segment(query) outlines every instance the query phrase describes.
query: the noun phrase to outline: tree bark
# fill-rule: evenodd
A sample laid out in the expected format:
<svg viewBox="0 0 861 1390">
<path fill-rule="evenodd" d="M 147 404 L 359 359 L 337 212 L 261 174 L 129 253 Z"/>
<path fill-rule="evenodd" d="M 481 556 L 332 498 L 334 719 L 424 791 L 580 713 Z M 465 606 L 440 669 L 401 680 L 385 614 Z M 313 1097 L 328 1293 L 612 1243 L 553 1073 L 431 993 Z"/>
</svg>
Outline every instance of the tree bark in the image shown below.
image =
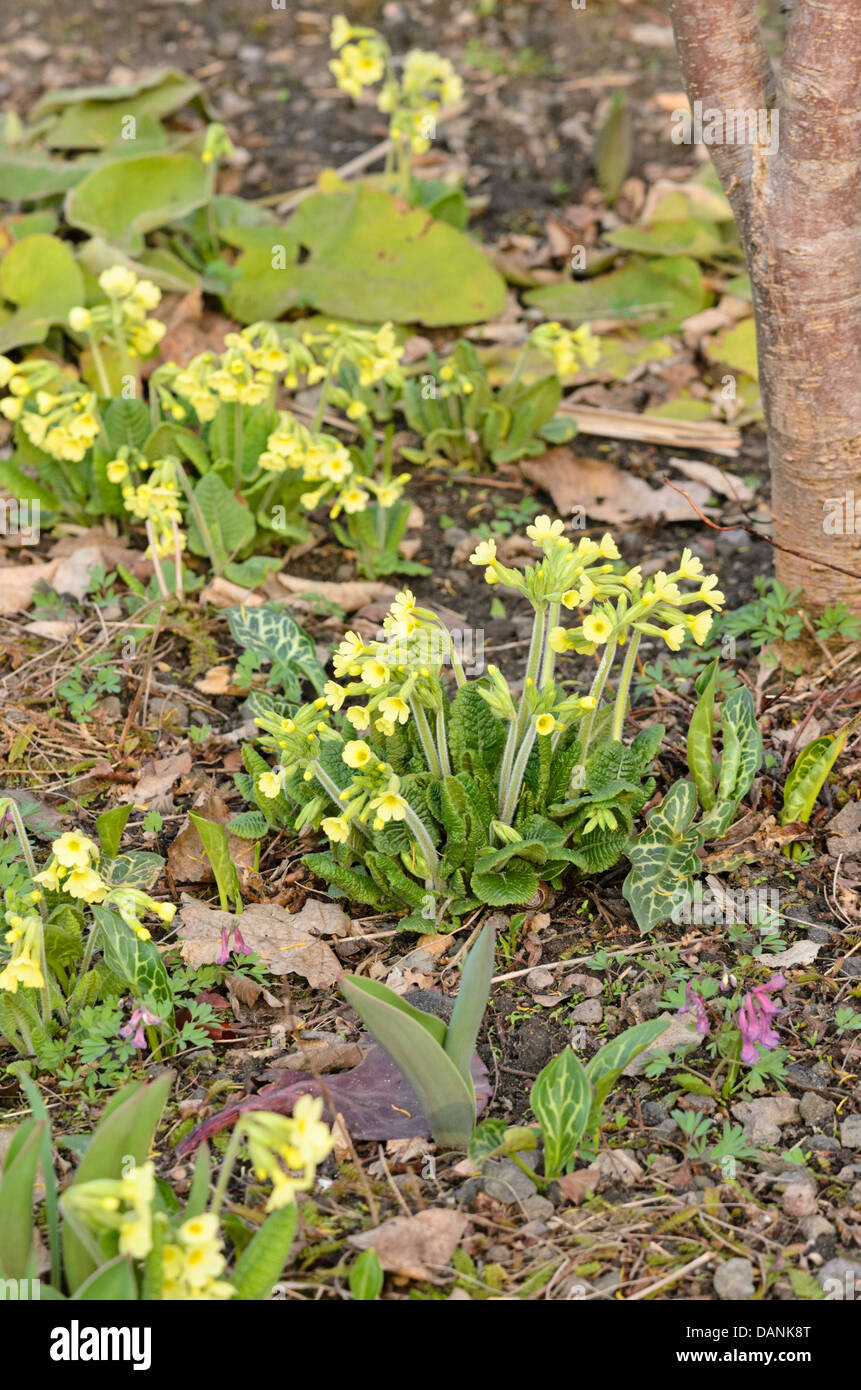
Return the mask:
<svg viewBox="0 0 861 1390">
<path fill-rule="evenodd" d="M 775 84 L 759 31 L 756 0 L 668 0 L 689 98 L 718 109 L 768 110 L 779 119 L 774 145 L 713 146 L 709 149 L 738 221 L 752 283 L 760 377 L 768 437 L 776 543 L 808 555 L 809 559 L 775 550 L 776 575 L 787 587 L 801 587 L 812 610 L 842 599 L 861 612 L 861 0 L 795 0 L 779 80 Z M 817 562 L 817 558 L 856 573 L 855 579 Z"/>
</svg>

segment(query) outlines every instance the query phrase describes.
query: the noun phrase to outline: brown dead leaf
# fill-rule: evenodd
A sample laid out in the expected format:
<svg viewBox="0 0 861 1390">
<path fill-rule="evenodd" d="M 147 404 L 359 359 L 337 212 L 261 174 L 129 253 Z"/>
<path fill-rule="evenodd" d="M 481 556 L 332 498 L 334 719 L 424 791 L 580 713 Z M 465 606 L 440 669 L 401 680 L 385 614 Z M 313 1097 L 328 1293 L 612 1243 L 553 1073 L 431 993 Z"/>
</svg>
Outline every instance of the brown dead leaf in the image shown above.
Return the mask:
<svg viewBox="0 0 861 1390">
<path fill-rule="evenodd" d="M 348 1237 L 349 1244 L 360 1250 L 375 1249 L 384 1270 L 417 1280 L 427 1280 L 447 1266 L 455 1249 L 468 1230 L 469 1224 L 467 1217 L 456 1211 L 438 1208 L 429 1208 L 413 1216 L 392 1218 L 373 1230 Z"/>
<path fill-rule="evenodd" d="M 213 881 L 214 875 L 208 858 L 205 854 L 199 832 L 187 816 L 183 825 L 168 850 L 168 867 L 175 881 L 179 883 L 205 883 Z M 197 796 L 192 809 L 203 818 L 225 827 L 232 813 L 218 791 L 205 789 Z M 256 847 L 254 842 L 235 835 L 228 831 L 227 836 L 230 853 L 242 878 L 243 872 L 247 873 L 253 868 Z"/>
<path fill-rule="evenodd" d="M 265 597 L 218 576 L 212 579 L 201 592 L 199 599 L 201 605 L 209 604 L 218 608 L 224 608 L 241 604 L 254 607 L 263 605 L 266 601 Z"/>
<path fill-rule="evenodd" d="M 273 1069 L 285 1069 L 310 1072 L 314 1075 L 350 1069 L 360 1065 L 365 1055 L 363 1049 L 356 1043 L 348 1043 L 336 1035 L 322 1033 L 318 1036 L 312 1033 L 303 1035 L 299 1040 L 295 1050 L 273 1062 Z"/>
<path fill-rule="evenodd" d="M 615 523 L 656 518 L 668 521 L 691 521 L 693 514 L 687 499 L 669 487 L 652 488 L 645 480 L 621 469 L 607 460 L 577 456 L 568 447 L 560 446 L 549 450 L 539 458 L 522 461 L 519 468 L 523 475 L 549 493 L 560 516 L 569 516 L 575 507 L 582 507 L 590 519 Z M 698 507 L 705 507 L 711 494 L 710 488 L 696 482 L 688 483 L 685 489 Z"/>
<path fill-rule="evenodd" d="M 346 581 L 342 582 L 306 579 L 279 572 L 276 577 L 279 584 L 299 601 L 304 593 L 311 592 L 322 595 L 325 599 L 338 605 L 348 613 L 354 612 L 377 599 L 384 599 L 389 601 L 395 597 L 396 591 L 393 587 L 378 581 Z"/>
<path fill-rule="evenodd" d="M 193 967 L 216 962 L 221 952 L 222 930 L 238 928 L 249 950 L 258 953 L 275 975 L 295 973 L 304 977 L 313 988 L 326 988 L 342 975 L 342 968 L 333 952 L 318 936 L 315 927 L 322 922 L 326 925 L 338 915 L 345 917 L 343 909 L 333 902 L 309 901 L 295 916 L 275 904 L 251 904 L 239 915 L 215 909 L 183 894 L 181 908 L 182 922 L 178 935 L 184 961 Z"/>
<path fill-rule="evenodd" d="M 829 822 L 827 828 L 827 846 L 829 854 L 835 857 L 839 855 L 849 856 L 861 853 L 861 802 L 849 801 Z"/>
<path fill-rule="evenodd" d="M 168 757 L 152 760 L 145 765 L 135 787 L 122 793 L 121 799 L 147 809 L 159 802 L 164 802 L 179 779 L 191 771 L 192 762 L 190 753 L 183 752 Z"/>
<path fill-rule="evenodd" d="M 566 1200 L 575 1205 L 579 1205 L 589 1193 L 594 1192 L 602 1172 L 594 1162 L 588 1167 L 563 1175 L 557 1180 L 557 1184 Z"/>
<path fill-rule="evenodd" d="M 633 1187 L 644 1178 L 644 1169 L 637 1161 L 631 1149 L 621 1148 L 602 1150 L 597 1156 L 594 1163 L 602 1177 L 606 1177 L 627 1187 Z"/>
<path fill-rule="evenodd" d="M 225 316 L 212 312 L 204 312 L 201 291 L 193 290 L 179 299 L 167 319 L 167 330 L 160 343 L 158 351 L 161 362 L 187 362 L 193 357 L 205 351 L 222 352 L 225 334 L 238 330 L 239 325 Z"/>
<path fill-rule="evenodd" d="M 738 502 L 747 502 L 753 499 L 756 490 L 735 474 L 701 460 L 689 460 L 671 456 L 669 463 L 687 477 L 705 485 L 712 492 Z"/>
<path fill-rule="evenodd" d="M 59 562 L 51 561 L 32 564 L 17 564 L 9 566 L 0 566 L 0 613 L 8 614 L 26 610 L 32 602 L 36 587 L 43 583 L 50 584 Z"/>
<path fill-rule="evenodd" d="M 75 633 L 77 627 L 77 623 L 60 620 L 41 620 L 26 624 L 24 630 L 29 633 L 55 641 L 64 641 Z"/>
<path fill-rule="evenodd" d="M 233 668 L 229 665 L 218 665 L 208 669 L 200 680 L 194 682 L 194 688 L 201 693 L 212 695 L 220 695 L 228 693 L 233 682 L 234 674 Z"/>
</svg>

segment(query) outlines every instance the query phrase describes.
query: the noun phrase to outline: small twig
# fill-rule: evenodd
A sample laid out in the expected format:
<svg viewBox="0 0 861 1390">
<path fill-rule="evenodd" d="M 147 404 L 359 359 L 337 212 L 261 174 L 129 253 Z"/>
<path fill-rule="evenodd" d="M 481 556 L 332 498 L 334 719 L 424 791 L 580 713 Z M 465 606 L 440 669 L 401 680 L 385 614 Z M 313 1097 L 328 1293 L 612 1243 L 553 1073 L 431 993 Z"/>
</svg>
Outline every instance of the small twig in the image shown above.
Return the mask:
<svg viewBox="0 0 861 1390">
<path fill-rule="evenodd" d="M 162 615 L 160 610 L 155 625 L 143 673 L 131 703 L 117 747 L 118 754 L 122 752 L 127 737 L 145 688 L 148 686 L 148 679 L 151 673 L 157 642 L 161 627 Z"/>
</svg>

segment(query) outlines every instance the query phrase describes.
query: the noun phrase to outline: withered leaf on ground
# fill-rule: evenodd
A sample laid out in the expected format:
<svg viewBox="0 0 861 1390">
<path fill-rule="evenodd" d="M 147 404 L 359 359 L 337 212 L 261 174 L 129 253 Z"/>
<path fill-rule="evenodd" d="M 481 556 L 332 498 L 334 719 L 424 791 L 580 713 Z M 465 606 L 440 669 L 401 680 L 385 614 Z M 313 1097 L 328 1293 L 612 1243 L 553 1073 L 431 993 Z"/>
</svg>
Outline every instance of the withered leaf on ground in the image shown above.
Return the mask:
<svg viewBox="0 0 861 1390">
<path fill-rule="evenodd" d="M 214 877 L 211 865 L 204 851 L 198 830 L 188 816 L 168 850 L 168 867 L 175 881 L 179 883 L 203 883 L 212 882 Z M 194 801 L 193 810 L 203 818 L 220 825 L 226 825 L 231 813 L 226 803 L 216 790 L 203 790 Z M 255 842 L 235 835 L 228 831 L 228 844 L 231 856 L 241 876 L 253 868 L 255 855 Z"/>
<path fill-rule="evenodd" d="M 308 1073 L 297 1073 L 288 1084 L 279 1081 L 263 1086 L 258 1094 L 236 1101 L 208 1119 L 182 1141 L 176 1152 L 182 1157 L 233 1121 L 246 1110 L 270 1110 L 280 1114 L 291 1114 L 296 1101 L 304 1094 L 324 1097 L 324 1114 L 331 1120 L 340 1112 L 353 1140 L 409 1139 L 418 1136 L 428 1137 L 430 1132 L 416 1095 L 384 1050 L 372 1041 L 367 1034 L 358 1040 L 367 1049 L 363 1061 L 352 1070 L 328 1076 L 322 1082 Z M 491 1090 L 487 1069 L 476 1053 L 472 1060 L 471 1071 L 476 1097 L 476 1113 L 481 1113 L 488 1101 Z"/>
<path fill-rule="evenodd" d="M 345 917 L 343 909 L 334 903 L 313 901 L 306 904 L 298 914 L 291 915 L 284 908 L 271 903 L 251 904 L 239 915 L 213 908 L 183 894 L 181 905 L 182 922 L 178 934 L 184 961 L 193 967 L 216 962 L 222 951 L 222 930 L 238 928 L 249 950 L 258 953 L 275 975 L 295 973 L 304 977 L 313 988 L 327 988 L 342 975 L 342 967 L 329 946 L 319 939 L 315 929 L 318 922 L 328 923 L 336 914 Z"/>
<path fill-rule="evenodd" d="M 384 1270 L 417 1280 L 426 1280 L 447 1266 L 455 1249 L 469 1228 L 469 1219 L 463 1214 L 446 1208 L 429 1208 L 414 1215 L 394 1217 L 375 1229 L 348 1237 L 349 1244 L 360 1250 L 375 1249 Z"/>
<path fill-rule="evenodd" d="M 582 507 L 590 518 L 617 523 L 654 517 L 669 521 L 692 521 L 695 514 L 686 498 L 667 486 L 653 488 L 648 482 L 606 460 L 577 456 L 567 447 L 561 446 L 549 450 L 538 458 L 523 461 L 519 468 L 525 477 L 549 493 L 560 516 L 570 516 L 575 507 Z M 698 507 L 706 507 L 712 490 L 701 483 L 686 481 L 685 490 Z"/>
<path fill-rule="evenodd" d="M 139 806 L 148 808 L 159 802 L 163 803 L 177 782 L 191 771 L 192 761 L 190 753 L 182 752 L 168 757 L 152 760 L 146 764 L 135 787 L 122 793 L 122 801 L 130 801 Z"/>
</svg>

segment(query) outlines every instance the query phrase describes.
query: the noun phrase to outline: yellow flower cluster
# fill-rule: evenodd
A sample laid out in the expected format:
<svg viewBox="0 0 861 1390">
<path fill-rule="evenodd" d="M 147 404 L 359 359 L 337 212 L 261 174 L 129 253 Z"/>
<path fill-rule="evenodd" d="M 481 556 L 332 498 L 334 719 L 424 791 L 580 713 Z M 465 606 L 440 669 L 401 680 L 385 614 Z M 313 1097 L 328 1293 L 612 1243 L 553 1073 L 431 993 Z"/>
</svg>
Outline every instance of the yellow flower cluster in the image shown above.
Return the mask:
<svg viewBox="0 0 861 1390">
<path fill-rule="evenodd" d="M 274 401 L 278 378 L 282 376 L 285 386 L 293 390 L 298 384 L 300 372 L 306 373 L 311 386 L 326 374 L 305 346 L 297 340 L 281 337 L 273 324 L 258 323 L 224 336 L 225 350 L 220 354 L 209 351 L 197 355 L 182 369 L 170 363 L 158 369 L 150 382 L 164 411 L 176 420 L 185 419 L 189 404 L 202 424 L 213 420 L 221 403 L 235 403 L 252 406 Z"/>
<path fill-rule="evenodd" d="M 331 46 L 339 55 L 328 64 L 339 88 L 354 99 L 360 98 L 364 88 L 382 81 L 383 85 L 377 100 L 378 111 L 391 116 L 390 135 L 395 139 L 404 139 L 414 153 L 422 153 L 429 148 L 433 117 L 440 107 L 456 104 L 463 96 L 463 85 L 451 62 L 434 52 L 415 49 L 408 52 L 403 61 L 400 81 L 395 73 L 390 49 L 384 38 L 375 30 L 351 25 L 344 16 L 338 15 L 333 20 L 330 37 Z"/>
<path fill-rule="evenodd" d="M 183 518 L 180 506 L 180 487 L 175 474 L 175 459 L 169 457 L 151 462 L 148 480 L 138 484 L 127 483 L 122 490 L 124 508 L 133 516 L 151 525 L 153 540 L 146 553 L 151 555 L 153 547 L 158 558 L 175 553 L 177 543 L 183 549 L 186 542 L 185 534 L 178 529 Z M 108 465 L 108 476 L 113 481 L 120 481 L 125 460 L 117 458 Z"/>
<path fill-rule="evenodd" d="M 348 450 L 332 435 L 311 430 L 297 421 L 289 411 L 279 412 L 279 427 L 268 437 L 266 450 L 258 457 L 259 468 L 272 473 L 282 473 L 289 469 L 296 471 L 311 488 L 300 496 L 301 505 L 312 511 L 327 497 L 332 503 L 330 514 L 335 518 L 343 511 L 350 515 L 363 511 L 374 495 L 382 508 L 389 508 L 399 500 L 410 474 L 403 474 L 394 479 L 379 480 L 356 473 Z"/>
<path fill-rule="evenodd" d="M 593 367 L 601 357 L 600 340 L 593 336 L 587 323 L 572 331 L 566 330 L 557 322 L 549 322 L 538 326 L 529 336 L 529 342 L 538 350 L 553 361 L 557 375 L 562 376 L 576 371 L 582 366 Z"/>
<path fill-rule="evenodd" d="M 158 306 L 161 299 L 161 291 L 152 281 L 138 278 L 133 270 L 118 264 L 101 273 L 97 282 L 109 301 L 107 305 L 98 304 L 88 308 L 80 306 L 71 309 L 68 318 L 69 327 L 74 332 L 87 334 L 91 342 L 99 342 L 108 336 L 122 334 L 130 356 L 146 357 L 151 354 L 166 332 L 166 325 L 159 320 L 147 318 L 147 314 Z"/>
<path fill-rule="evenodd" d="M 322 1120 L 323 1100 L 305 1095 L 296 1102 L 291 1118 L 264 1111 L 246 1113 L 241 1122 L 256 1177 L 262 1181 L 271 1181 L 273 1188 L 266 1207 L 268 1212 L 291 1203 L 298 1192 L 309 1191 L 313 1186 L 316 1168 L 331 1152 L 335 1142 L 328 1127 Z"/>
<path fill-rule="evenodd" d="M 233 1297 L 234 1287 L 222 1277 L 226 1263 L 217 1217 L 211 1212 L 187 1219 L 179 1228 L 176 1240 L 165 1243 L 162 1253 L 163 1286 L 162 1298 L 169 1301 L 224 1300 Z"/>
<path fill-rule="evenodd" d="M 152 1206 L 155 1190 L 154 1166 L 151 1160 L 134 1167 L 128 1175 L 119 1179 L 97 1179 L 69 1186 L 60 1198 L 63 1209 L 95 1233 L 113 1231 L 118 1234 L 118 1253 L 139 1260 L 144 1259 L 152 1248 L 153 1211 Z"/>
<path fill-rule="evenodd" d="M 41 965 L 42 946 L 42 926 L 40 918 L 36 914 L 28 913 L 23 916 L 13 911 L 6 914 L 6 922 L 10 929 L 5 935 L 5 942 L 12 947 L 11 958 L 0 974 L 0 989 L 16 994 L 19 986 L 23 988 L 42 989 L 46 985 Z"/>
<path fill-rule="evenodd" d="M 108 887 L 93 865 L 99 859 L 99 850 L 93 841 L 81 832 L 71 831 L 63 834 L 52 843 L 52 858 L 44 869 L 36 875 L 34 881 L 53 891 L 61 891 L 78 900 L 89 903 L 102 903 L 107 895 Z"/>
<path fill-rule="evenodd" d="M 96 395 L 82 384 L 69 377 L 54 364 L 38 358 L 16 365 L 8 357 L 0 356 L 0 387 L 7 387 L 10 393 L 0 404 L 0 412 L 11 422 L 20 421 L 21 430 L 35 446 L 59 461 L 81 462 L 102 429 Z"/>
</svg>

